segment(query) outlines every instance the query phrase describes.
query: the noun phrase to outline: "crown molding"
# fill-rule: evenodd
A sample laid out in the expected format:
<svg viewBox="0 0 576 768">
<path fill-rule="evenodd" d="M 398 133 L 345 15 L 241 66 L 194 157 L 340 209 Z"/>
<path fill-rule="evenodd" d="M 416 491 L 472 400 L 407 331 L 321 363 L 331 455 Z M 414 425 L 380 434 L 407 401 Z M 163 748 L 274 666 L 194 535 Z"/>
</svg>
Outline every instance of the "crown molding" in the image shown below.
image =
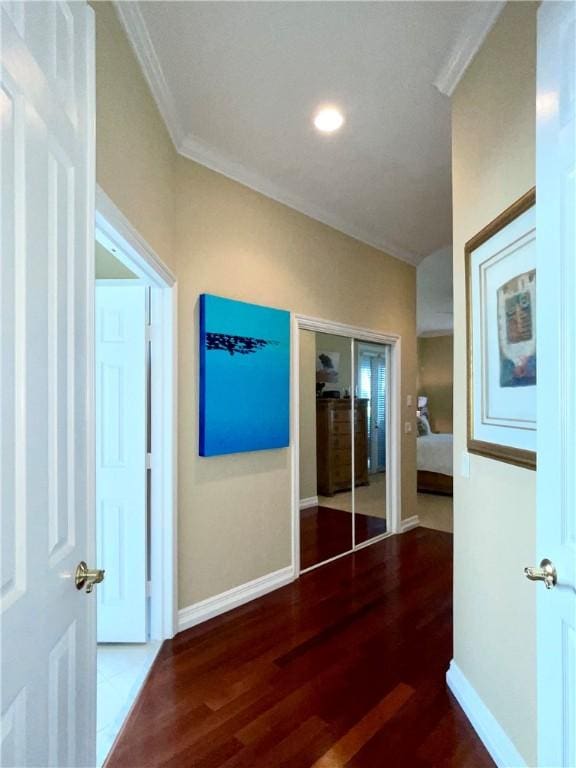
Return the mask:
<svg viewBox="0 0 576 768">
<path fill-rule="evenodd" d="M 114 7 L 143 72 L 145 78 L 177 152 L 181 155 L 198 163 L 330 227 L 413 266 L 417 266 L 421 260 L 421 255 L 380 237 L 376 234 L 346 221 L 339 216 L 323 209 L 315 204 L 293 195 L 259 174 L 252 171 L 238 161 L 228 157 L 192 134 L 185 135 L 172 94 L 165 77 L 138 3 L 114 0 Z"/>
<path fill-rule="evenodd" d="M 177 148 L 181 155 L 200 164 L 245 186 L 336 230 L 413 266 L 418 266 L 421 256 L 395 243 L 383 239 L 374 233 L 345 221 L 344 219 L 314 204 L 288 192 L 259 174 L 252 171 L 242 164 L 225 156 L 219 151 L 192 135 L 188 135 Z"/>
<path fill-rule="evenodd" d="M 139 2 L 127 2 L 120 0 L 113 0 L 114 7 L 127 37 L 133 49 L 157 106 L 176 149 L 182 141 L 184 134 L 171 91 L 168 85 L 139 6 Z"/>
<path fill-rule="evenodd" d="M 434 82 L 435 87 L 446 96 L 451 97 L 458 84 L 505 6 L 507 2 L 500 0 L 490 2 L 478 3 L 477 10 L 466 23 Z"/>
</svg>

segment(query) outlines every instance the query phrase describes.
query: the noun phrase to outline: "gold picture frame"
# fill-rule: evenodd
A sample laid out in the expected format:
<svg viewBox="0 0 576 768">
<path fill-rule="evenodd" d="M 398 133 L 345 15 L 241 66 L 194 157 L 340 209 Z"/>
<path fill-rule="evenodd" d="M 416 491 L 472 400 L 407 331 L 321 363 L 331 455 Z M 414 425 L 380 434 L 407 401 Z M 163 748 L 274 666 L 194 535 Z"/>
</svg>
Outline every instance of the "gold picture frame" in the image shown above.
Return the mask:
<svg viewBox="0 0 576 768">
<path fill-rule="evenodd" d="M 511 464 L 534 470 L 536 466 L 536 451 L 508 444 L 480 438 L 477 434 L 480 430 L 479 423 L 475 415 L 475 402 L 478 406 L 478 398 L 482 397 L 482 420 L 484 416 L 484 395 L 475 391 L 475 386 L 478 382 L 475 366 L 485 367 L 487 354 L 483 349 L 480 354 L 475 348 L 474 326 L 478 327 L 478 321 L 473 319 L 480 317 L 483 323 L 487 312 L 486 307 L 473 304 L 482 301 L 481 292 L 475 291 L 473 284 L 483 284 L 479 273 L 477 278 L 472 279 L 472 266 L 473 256 L 478 249 L 511 225 L 536 205 L 536 189 L 532 188 L 474 236 L 465 245 L 466 317 L 467 339 L 467 447 L 469 452 Z M 536 344 L 535 318 L 531 306 L 529 319 L 532 327 L 534 349 Z M 484 389 L 488 373 L 482 369 L 479 374 Z M 514 433 L 514 427 L 508 427 L 504 432 L 509 435 Z M 534 262 L 534 297 L 536 276 Z M 535 224 L 530 232 L 535 232 Z M 506 240 L 501 234 L 500 240 Z M 477 261 L 481 258 L 476 254 Z M 537 355 L 534 351 L 534 361 Z M 532 429 L 535 434 L 535 425 Z M 485 264 L 491 259 L 486 259 Z M 483 339 L 485 346 L 487 341 Z"/>
</svg>

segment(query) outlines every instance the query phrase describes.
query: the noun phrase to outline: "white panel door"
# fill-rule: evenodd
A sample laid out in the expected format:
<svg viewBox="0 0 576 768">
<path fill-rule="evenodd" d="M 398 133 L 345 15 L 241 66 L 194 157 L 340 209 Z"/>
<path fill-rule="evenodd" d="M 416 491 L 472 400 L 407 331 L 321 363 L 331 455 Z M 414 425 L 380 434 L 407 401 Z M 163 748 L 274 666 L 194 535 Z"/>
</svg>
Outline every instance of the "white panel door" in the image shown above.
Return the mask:
<svg viewBox="0 0 576 768">
<path fill-rule="evenodd" d="M 1 158 L 0 381 L 1 425 L 0 450 L 1 578 L 0 597 L 2 686 L 0 765 L 5 766 L 82 766 L 95 765 L 95 596 L 76 590 L 73 576 L 80 559 L 94 565 L 94 519 L 92 401 L 93 355 L 94 87 L 93 12 L 82 2 L 27 3 L 1 2 L 0 96 Z"/>
<path fill-rule="evenodd" d="M 538 560 L 548 558 L 556 566 L 558 585 L 548 590 L 538 583 L 538 766 L 573 768 L 576 764 L 576 408 L 576 101 L 575 77 L 576 16 L 574 3 L 543 2 L 538 11 L 537 166 L 538 396 L 537 539 Z"/>
<path fill-rule="evenodd" d="M 122 285 L 97 283 L 96 294 L 96 501 L 98 566 L 106 570 L 106 579 L 98 590 L 98 642 L 147 642 L 146 582 L 147 578 L 146 465 L 147 440 L 146 383 L 146 287 L 127 280 Z"/>
</svg>

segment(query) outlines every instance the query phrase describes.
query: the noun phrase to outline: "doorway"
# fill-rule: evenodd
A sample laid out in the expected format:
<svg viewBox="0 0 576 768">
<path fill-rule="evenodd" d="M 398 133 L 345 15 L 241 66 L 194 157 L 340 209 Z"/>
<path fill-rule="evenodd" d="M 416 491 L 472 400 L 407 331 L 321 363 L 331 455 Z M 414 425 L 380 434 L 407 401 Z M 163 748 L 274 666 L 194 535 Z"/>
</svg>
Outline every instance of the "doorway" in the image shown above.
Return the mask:
<svg viewBox="0 0 576 768">
<path fill-rule="evenodd" d="M 109 200 L 99 190 L 96 228 L 95 305 L 96 540 L 98 564 L 107 574 L 97 591 L 97 764 L 102 766 L 123 726 L 164 639 L 174 636 L 176 609 L 175 579 L 174 408 L 174 279 Z"/>
<path fill-rule="evenodd" d="M 103 763 L 120 729 L 132 702 L 152 662 L 159 644 L 150 641 L 150 496 L 151 474 L 149 467 L 150 411 L 149 287 L 98 242 L 96 248 L 95 332 L 96 456 L 96 538 L 98 566 L 106 571 L 106 578 L 97 590 L 97 765 Z M 127 273 L 117 278 L 109 276 L 123 271 Z"/>
<path fill-rule="evenodd" d="M 294 429 L 296 454 L 294 488 L 295 560 L 298 572 L 309 570 L 380 540 L 398 530 L 398 476 L 399 466 L 396 436 L 399 432 L 397 401 L 397 367 L 400 353 L 399 338 L 369 331 L 313 319 L 297 317 L 295 321 L 295 361 L 298 371 Z"/>
</svg>

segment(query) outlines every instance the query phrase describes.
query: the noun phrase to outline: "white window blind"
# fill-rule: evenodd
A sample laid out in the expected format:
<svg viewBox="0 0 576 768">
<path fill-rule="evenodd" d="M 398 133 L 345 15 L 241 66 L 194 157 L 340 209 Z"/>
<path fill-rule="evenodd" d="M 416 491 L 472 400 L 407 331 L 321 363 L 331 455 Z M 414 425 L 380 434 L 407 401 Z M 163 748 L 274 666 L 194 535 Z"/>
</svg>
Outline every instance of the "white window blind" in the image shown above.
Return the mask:
<svg viewBox="0 0 576 768">
<path fill-rule="evenodd" d="M 361 352 L 359 358 L 359 376 L 358 397 L 369 401 L 367 410 L 368 420 L 369 466 L 371 471 L 380 471 L 385 469 L 386 465 L 386 392 L 387 382 L 386 359 L 385 355 L 372 352 Z"/>
</svg>

